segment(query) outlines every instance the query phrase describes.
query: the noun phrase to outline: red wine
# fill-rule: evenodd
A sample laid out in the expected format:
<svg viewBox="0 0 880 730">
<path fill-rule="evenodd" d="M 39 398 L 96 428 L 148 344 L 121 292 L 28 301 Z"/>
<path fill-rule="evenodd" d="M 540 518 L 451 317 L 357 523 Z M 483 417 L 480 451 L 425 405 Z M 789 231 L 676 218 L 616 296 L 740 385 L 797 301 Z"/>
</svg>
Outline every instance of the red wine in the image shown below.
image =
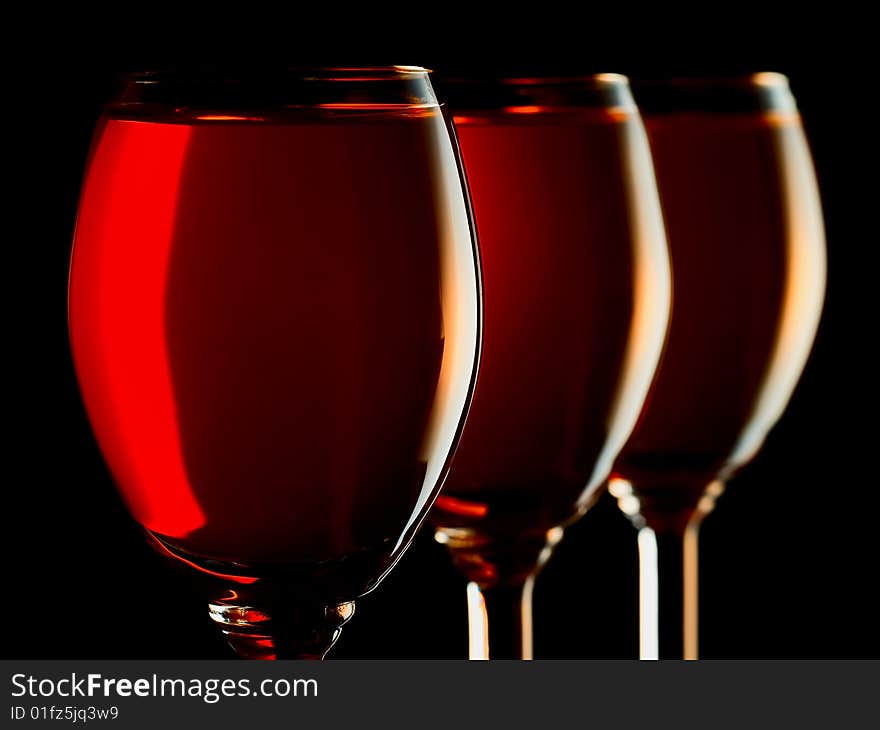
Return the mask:
<svg viewBox="0 0 880 730">
<path fill-rule="evenodd" d="M 667 315 L 669 284 L 663 229 L 644 134 L 635 113 L 598 109 L 553 110 L 528 107 L 518 110 L 472 113 L 455 117 L 480 238 L 484 288 L 484 332 L 481 364 L 474 399 L 449 477 L 431 515 L 441 541 L 475 548 L 475 552 L 452 551 L 460 567 L 475 581 L 516 580 L 518 568 L 531 570 L 550 529 L 585 511 L 638 416 L 661 347 Z M 520 549 L 531 554 L 507 576 L 496 575 L 506 555 Z"/>
<path fill-rule="evenodd" d="M 677 112 L 646 117 L 667 226 L 673 267 L 675 296 L 667 345 L 645 412 L 615 471 L 632 482 L 642 501 L 642 511 L 649 523 L 659 527 L 692 512 L 709 482 L 725 478 L 754 455 L 784 408 L 803 367 L 816 330 L 824 294 L 825 260 L 821 214 L 809 154 L 796 113 L 717 113 Z"/>
<path fill-rule="evenodd" d="M 290 112 L 265 119 L 214 115 L 163 120 L 108 117 L 99 125 L 81 199 L 70 280 L 70 329 L 76 368 L 88 414 L 107 462 L 134 517 L 164 543 L 189 556 L 241 566 L 361 565 L 353 592 L 365 590 L 401 553 L 433 500 L 473 385 L 479 313 L 476 265 L 459 171 L 445 122 L 438 108 L 361 107 Z"/>
</svg>

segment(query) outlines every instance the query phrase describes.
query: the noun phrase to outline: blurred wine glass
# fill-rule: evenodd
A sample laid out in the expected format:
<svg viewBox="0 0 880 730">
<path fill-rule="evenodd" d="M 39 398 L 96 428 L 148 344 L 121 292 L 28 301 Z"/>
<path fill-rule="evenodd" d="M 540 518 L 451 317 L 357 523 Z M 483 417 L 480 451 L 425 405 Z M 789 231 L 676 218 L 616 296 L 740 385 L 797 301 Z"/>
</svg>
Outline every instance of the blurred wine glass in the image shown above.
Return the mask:
<svg viewBox="0 0 880 730">
<path fill-rule="evenodd" d="M 472 407 L 444 489 L 431 514 L 437 540 L 448 548 L 455 564 L 467 579 L 471 658 L 532 658 L 531 597 L 535 576 L 568 525 L 590 508 L 642 407 L 665 337 L 670 296 L 670 279 L 664 230 L 647 140 L 625 76 L 606 74 L 593 77 L 449 80 L 441 86 L 452 109 L 470 188 L 480 240 L 484 288 L 484 334 L 481 366 Z"/>
<path fill-rule="evenodd" d="M 821 314 L 826 278 L 825 242 L 819 195 L 807 142 L 787 78 L 772 72 L 737 78 L 674 80 L 636 85 L 636 95 L 648 130 L 669 238 L 675 296 L 667 345 L 642 418 L 616 465 L 609 489 L 639 529 L 641 571 L 641 653 L 644 658 L 697 658 L 697 550 L 699 526 L 724 489 L 724 483 L 759 451 L 769 430 L 782 415 L 809 354 Z"/>
</svg>

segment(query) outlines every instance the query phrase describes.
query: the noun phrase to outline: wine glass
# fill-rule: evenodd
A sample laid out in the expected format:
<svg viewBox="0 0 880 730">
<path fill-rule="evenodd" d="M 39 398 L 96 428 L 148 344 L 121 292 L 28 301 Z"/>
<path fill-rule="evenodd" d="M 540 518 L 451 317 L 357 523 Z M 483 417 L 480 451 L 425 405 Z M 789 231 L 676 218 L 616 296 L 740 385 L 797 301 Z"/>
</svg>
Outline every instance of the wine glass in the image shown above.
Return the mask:
<svg viewBox="0 0 880 730">
<path fill-rule="evenodd" d="M 675 296 L 667 345 L 643 417 L 617 462 L 610 490 L 638 528 L 641 578 L 641 657 L 697 658 L 697 550 L 699 526 L 724 489 L 725 482 L 758 452 L 768 432 L 782 414 L 808 357 L 821 314 L 826 278 L 825 242 L 818 190 L 800 118 L 786 78 L 777 73 L 759 73 L 747 77 L 646 83 L 636 88 L 651 143 L 669 237 Z"/>
<path fill-rule="evenodd" d="M 472 395 L 481 323 L 478 258 L 457 148 L 425 70 L 417 67 L 303 69 L 230 74 L 218 71 L 131 74 L 98 123 L 81 196 L 70 273 L 69 326 L 77 376 L 92 427 L 123 499 L 154 545 L 199 578 L 212 617 L 241 657 L 322 658 L 354 611 L 354 600 L 374 588 L 403 554 L 437 494 Z M 166 597 L 149 597 L 137 613 L 168 612 Z"/>
<path fill-rule="evenodd" d="M 437 540 L 448 548 L 456 566 L 467 579 L 470 658 L 532 658 L 531 597 L 536 574 L 562 536 L 564 527 L 589 509 L 638 417 L 662 348 L 670 303 L 670 278 L 664 229 L 647 140 L 625 76 L 605 74 L 588 77 L 449 81 L 445 88 L 459 137 L 481 242 L 485 323 L 481 366 L 473 403 L 446 485 L 430 516 Z"/>
</svg>

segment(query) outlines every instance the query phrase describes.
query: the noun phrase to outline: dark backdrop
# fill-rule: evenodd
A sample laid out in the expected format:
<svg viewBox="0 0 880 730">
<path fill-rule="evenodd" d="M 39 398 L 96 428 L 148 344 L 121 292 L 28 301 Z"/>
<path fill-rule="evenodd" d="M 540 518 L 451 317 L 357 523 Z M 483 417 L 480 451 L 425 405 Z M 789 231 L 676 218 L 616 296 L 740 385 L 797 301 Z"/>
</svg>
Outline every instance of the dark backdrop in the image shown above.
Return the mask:
<svg viewBox="0 0 880 730">
<path fill-rule="evenodd" d="M 7 198 L 6 280 L 9 354 L 15 373 L 8 381 L 5 584 L 4 656 L 13 657 L 191 658 L 231 656 L 199 603 L 149 548 L 115 493 L 84 417 L 67 350 L 65 289 L 68 257 L 79 184 L 93 124 L 120 71 L 197 62 L 280 62 L 300 64 L 412 63 L 455 74 L 479 69 L 498 73 L 615 72 L 653 76 L 778 70 L 789 74 L 813 149 L 825 207 L 829 252 L 829 294 L 817 344 L 792 403 L 760 455 L 733 483 L 702 531 L 701 650 L 703 657 L 880 657 L 876 602 L 878 551 L 875 521 L 880 502 L 872 460 L 875 369 L 866 343 L 877 330 L 869 279 L 876 234 L 867 159 L 871 135 L 859 37 L 829 23 L 808 32 L 791 19 L 779 26 L 728 26 L 724 17 L 710 17 L 687 28 L 662 19 L 630 38 L 623 17 L 612 24 L 584 21 L 571 33 L 567 18 L 539 27 L 524 21 L 516 31 L 490 25 L 469 34 L 465 16 L 454 30 L 420 39 L 430 22 L 416 20 L 405 42 L 365 32 L 356 40 L 327 29 L 290 25 L 290 37 L 255 43 L 254 34 L 183 33 L 171 22 L 135 40 L 126 24 L 89 37 L 71 27 L 66 43 L 41 42 L 7 74 Z M 635 657 L 637 653 L 636 534 L 607 496 L 568 535 L 539 580 L 536 596 L 536 654 L 540 657 Z M 464 584 L 425 531 L 389 578 L 363 601 L 333 653 L 335 657 L 463 657 L 466 651 Z"/>
</svg>

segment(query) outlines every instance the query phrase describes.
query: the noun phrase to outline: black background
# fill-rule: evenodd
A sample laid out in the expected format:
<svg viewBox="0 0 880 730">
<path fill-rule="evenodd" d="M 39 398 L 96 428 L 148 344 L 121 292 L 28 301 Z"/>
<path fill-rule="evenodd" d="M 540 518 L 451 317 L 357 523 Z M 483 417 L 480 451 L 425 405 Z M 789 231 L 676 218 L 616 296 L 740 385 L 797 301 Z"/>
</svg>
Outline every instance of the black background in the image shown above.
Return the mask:
<svg viewBox="0 0 880 730">
<path fill-rule="evenodd" d="M 876 596 L 880 551 L 875 528 L 880 496 L 875 475 L 873 344 L 877 329 L 870 276 L 877 231 L 868 153 L 875 133 L 868 108 L 874 94 L 855 18 L 842 25 L 824 21 L 805 28 L 803 14 L 771 22 L 762 14 L 734 23 L 743 14 L 721 6 L 692 16 L 688 25 L 670 17 L 644 20 L 633 30 L 638 11 L 623 5 L 617 18 L 549 16 L 538 24 L 525 17 L 514 29 L 499 21 L 472 27 L 465 12 L 432 34 L 432 14 L 405 7 L 381 20 L 382 32 L 337 18 L 318 23 L 265 18 L 260 31 L 184 29 L 171 17 L 146 30 L 134 19 L 88 35 L 74 23 L 62 43 L 13 24 L 6 32 L 23 37 L 27 49 L 6 72 L 8 220 L 5 267 L 8 361 L 16 373 L 7 380 L 6 480 L 3 656 L 15 658 L 204 658 L 231 656 L 199 602 L 151 551 L 116 494 L 91 435 L 77 392 L 67 348 L 65 280 L 79 185 L 94 121 L 119 71 L 194 63 L 421 64 L 448 73 L 583 73 L 613 71 L 639 76 L 696 75 L 772 70 L 788 73 L 812 146 L 823 196 L 829 247 L 829 289 L 819 338 L 795 397 L 759 456 L 733 483 L 703 528 L 701 564 L 701 655 L 710 658 L 880 657 Z M 636 533 L 607 496 L 568 535 L 539 580 L 535 608 L 537 657 L 631 658 L 637 655 Z M 464 583 L 425 530 L 389 578 L 364 600 L 331 656 L 462 658 L 466 652 Z M 275 24 L 282 31 L 269 38 L 264 31 Z"/>
</svg>

